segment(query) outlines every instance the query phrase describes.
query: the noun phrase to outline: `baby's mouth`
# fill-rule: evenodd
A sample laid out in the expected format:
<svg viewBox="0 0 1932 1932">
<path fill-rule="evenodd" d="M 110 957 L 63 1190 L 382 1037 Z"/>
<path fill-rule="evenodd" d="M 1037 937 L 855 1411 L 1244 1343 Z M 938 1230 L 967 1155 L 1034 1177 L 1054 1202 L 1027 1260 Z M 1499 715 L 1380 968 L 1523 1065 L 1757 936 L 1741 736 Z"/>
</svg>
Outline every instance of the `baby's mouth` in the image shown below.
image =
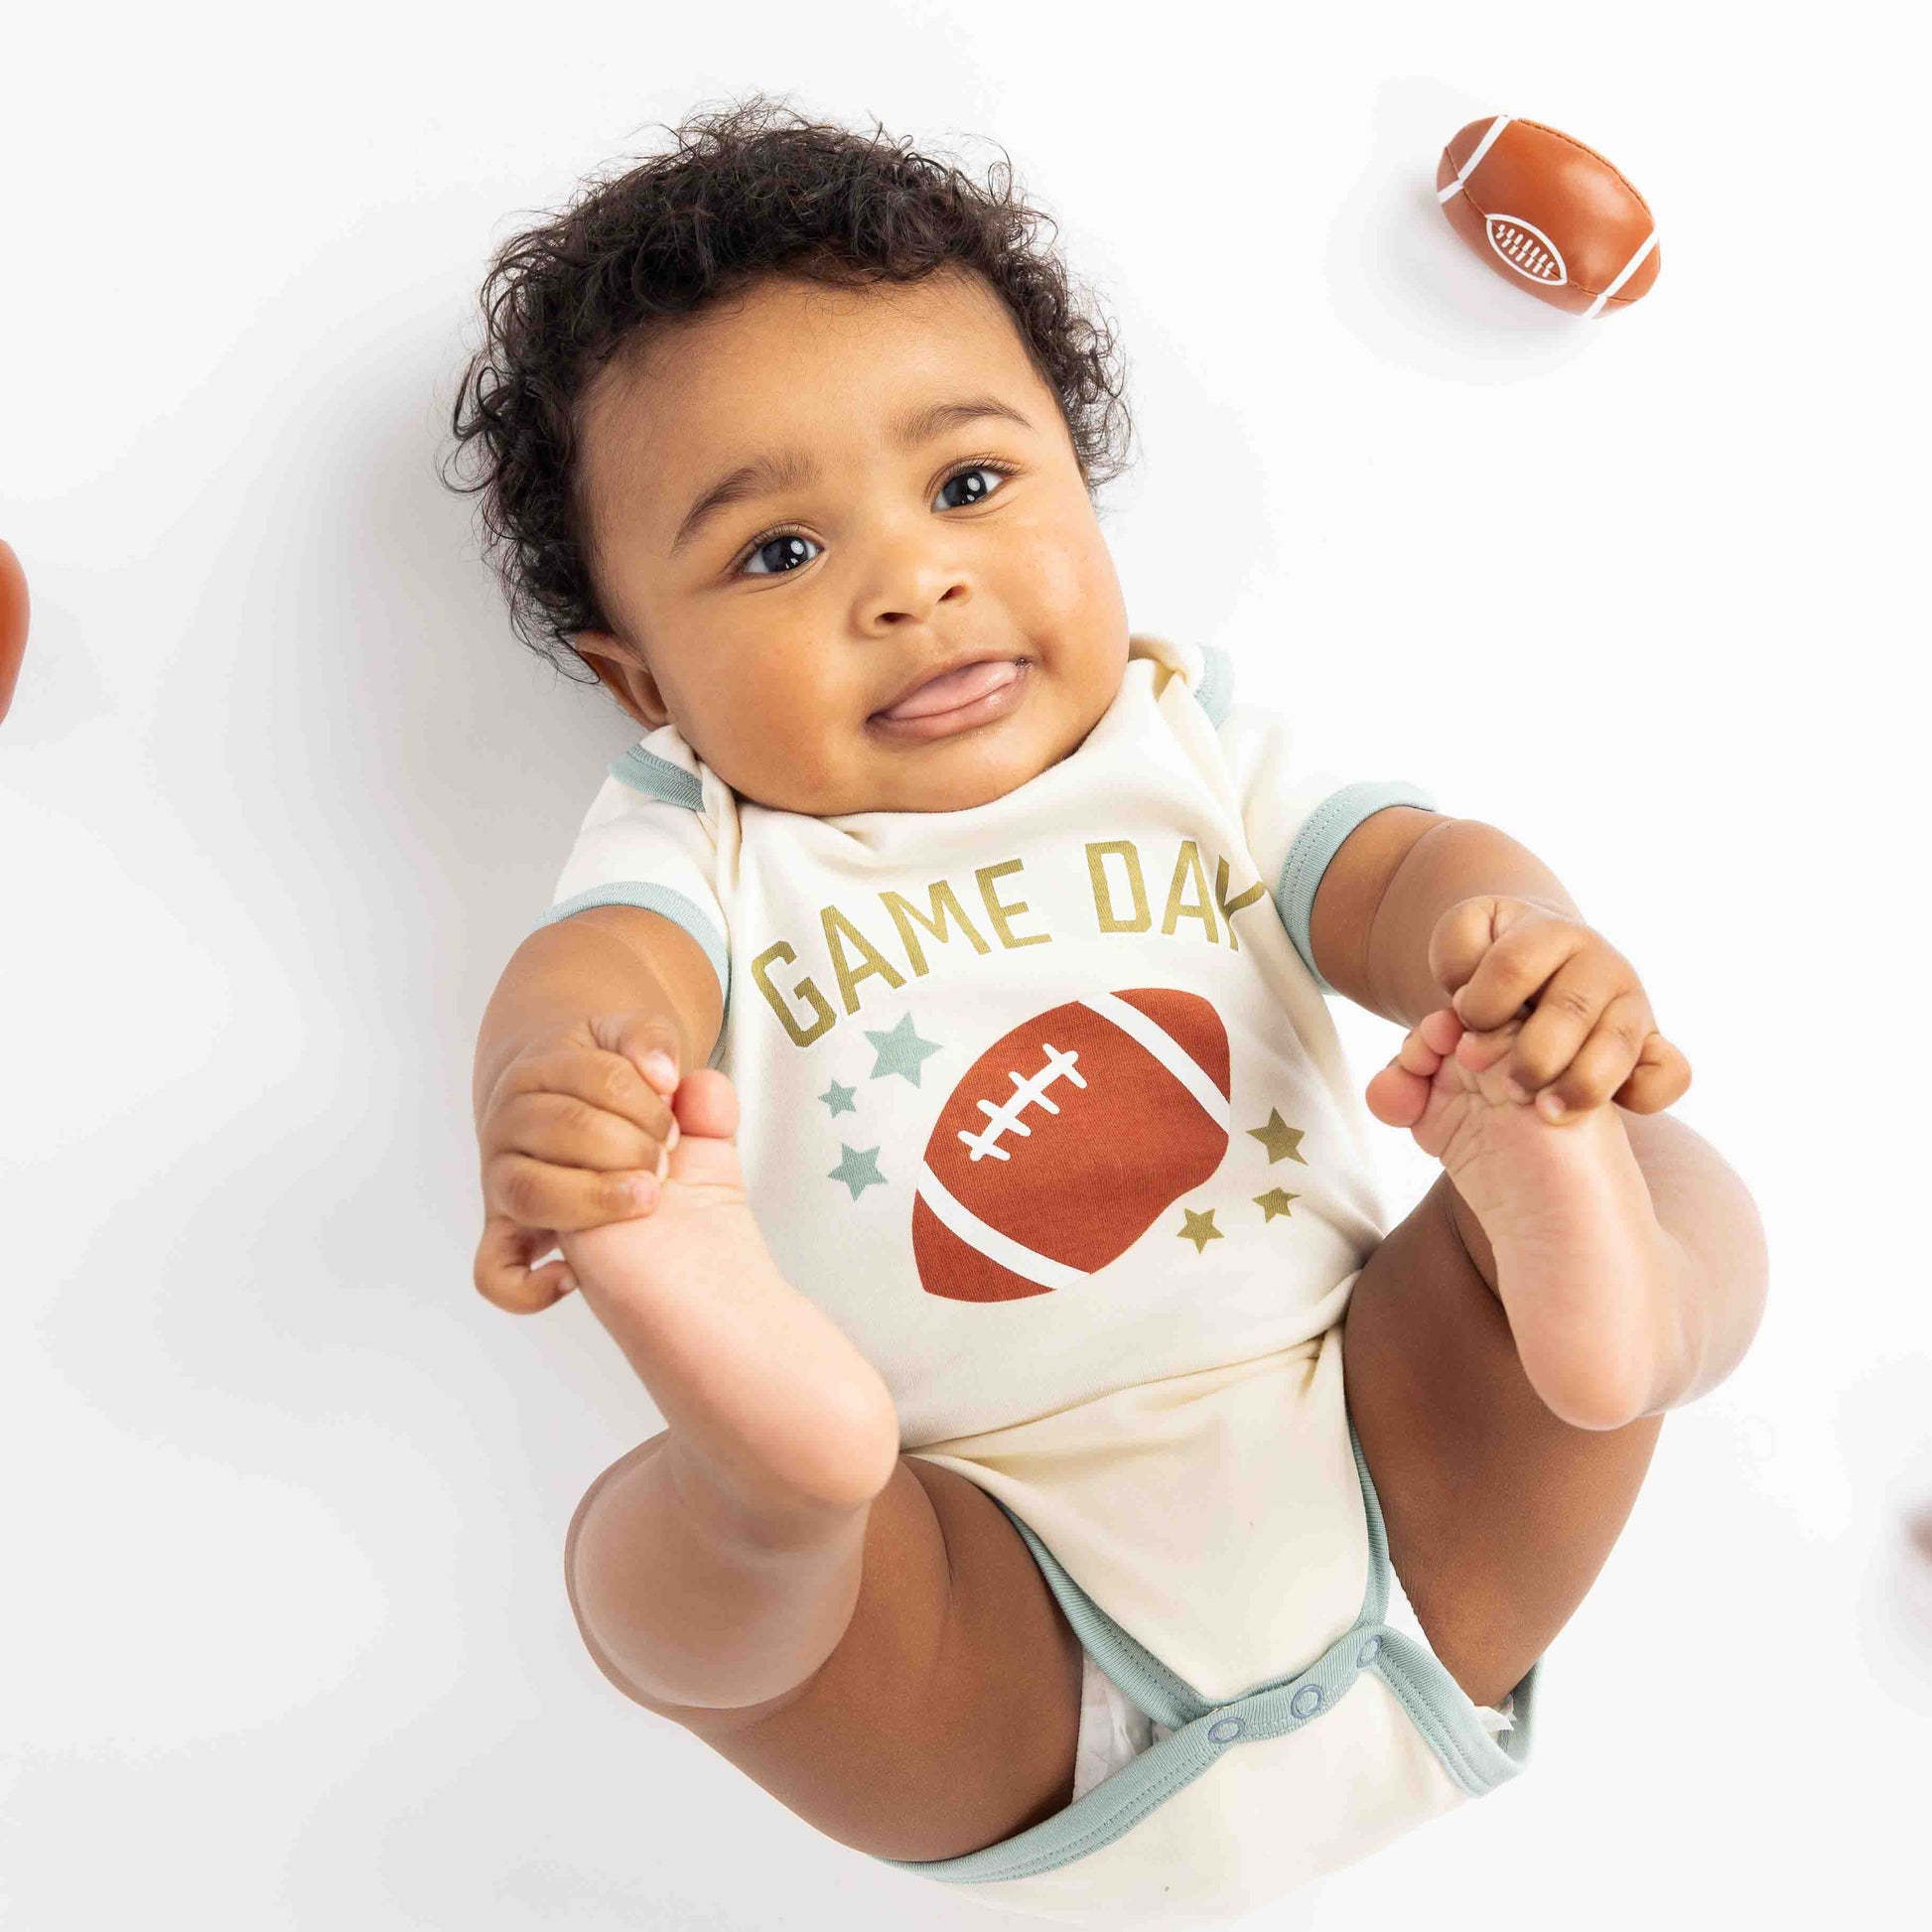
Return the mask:
<svg viewBox="0 0 1932 1932">
<path fill-rule="evenodd" d="M 1013 682 L 1022 672 L 1017 660 L 990 658 L 979 660 L 931 679 L 891 707 L 872 714 L 875 719 L 900 721 L 934 715 L 966 706 Z"/>
</svg>

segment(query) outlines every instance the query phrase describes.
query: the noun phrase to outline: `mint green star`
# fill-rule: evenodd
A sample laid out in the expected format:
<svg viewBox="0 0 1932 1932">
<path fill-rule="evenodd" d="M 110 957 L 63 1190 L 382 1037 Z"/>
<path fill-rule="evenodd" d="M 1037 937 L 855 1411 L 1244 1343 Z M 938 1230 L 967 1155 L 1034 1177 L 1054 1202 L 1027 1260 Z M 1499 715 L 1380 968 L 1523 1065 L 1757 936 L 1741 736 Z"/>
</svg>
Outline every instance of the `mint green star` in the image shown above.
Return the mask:
<svg viewBox="0 0 1932 1932">
<path fill-rule="evenodd" d="M 905 1014 L 891 1032 L 866 1031 L 866 1036 L 878 1050 L 878 1057 L 869 1077 L 877 1078 L 898 1072 L 916 1087 L 920 1085 L 920 1065 L 924 1058 L 942 1049 L 937 1043 L 922 1039 L 915 1032 L 910 1014 Z"/>
<path fill-rule="evenodd" d="M 858 1151 L 842 1143 L 842 1158 L 840 1164 L 827 1176 L 847 1183 L 854 1201 L 858 1198 L 866 1185 L 877 1183 L 884 1184 L 886 1178 L 877 1169 L 876 1157 L 880 1148 Z"/>
<path fill-rule="evenodd" d="M 835 1118 L 841 1111 L 856 1111 L 856 1103 L 853 1098 L 854 1088 L 842 1085 L 834 1079 L 828 1091 L 816 1096 L 829 1105 L 831 1113 Z"/>
</svg>

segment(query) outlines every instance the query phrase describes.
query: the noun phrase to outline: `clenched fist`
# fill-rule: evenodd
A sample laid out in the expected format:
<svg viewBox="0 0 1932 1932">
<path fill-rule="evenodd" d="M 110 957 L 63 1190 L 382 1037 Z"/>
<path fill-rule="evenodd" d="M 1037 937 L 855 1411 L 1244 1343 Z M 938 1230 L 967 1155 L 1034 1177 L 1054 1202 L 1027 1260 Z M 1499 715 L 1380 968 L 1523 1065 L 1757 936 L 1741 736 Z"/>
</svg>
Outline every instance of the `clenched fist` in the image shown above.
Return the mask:
<svg viewBox="0 0 1932 1932">
<path fill-rule="evenodd" d="M 679 1132 L 669 1101 L 680 1080 L 675 1027 L 660 1013 L 644 1010 L 584 1019 L 530 1042 L 502 1069 L 483 1109 L 478 1126 L 485 1219 L 474 1270 L 475 1287 L 493 1305 L 513 1312 L 538 1312 L 570 1292 L 563 1260 L 533 1270 L 532 1261 L 556 1245 L 558 1236 L 649 1213 Z"/>
</svg>

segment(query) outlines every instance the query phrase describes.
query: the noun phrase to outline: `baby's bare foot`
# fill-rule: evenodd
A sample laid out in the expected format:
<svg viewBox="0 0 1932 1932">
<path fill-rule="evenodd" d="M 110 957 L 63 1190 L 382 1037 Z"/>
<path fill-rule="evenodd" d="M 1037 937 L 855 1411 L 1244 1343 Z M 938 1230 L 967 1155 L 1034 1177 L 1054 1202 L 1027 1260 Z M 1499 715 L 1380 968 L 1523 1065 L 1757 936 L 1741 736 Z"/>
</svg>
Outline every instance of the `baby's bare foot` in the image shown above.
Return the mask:
<svg viewBox="0 0 1932 1932">
<path fill-rule="evenodd" d="M 664 1415 L 674 1437 L 755 1508 L 780 1512 L 819 1505 L 850 1509 L 876 1495 L 893 1473 L 898 1454 L 897 1421 L 886 1382 L 834 1322 L 781 1277 L 751 1211 L 737 1150 L 738 1100 L 729 1078 L 712 1068 L 686 1074 L 670 1098 L 678 1131 L 655 1203 L 646 1214 L 562 1236 L 563 1254 L 589 1306 L 624 1351 Z"/>
<path fill-rule="evenodd" d="M 1448 1008 L 1429 1015 L 1367 1087 L 1369 1109 L 1388 1124 L 1409 1127 L 1422 1150 L 1441 1162 L 1493 1249 L 1496 1284 L 1526 1375 L 1551 1411 L 1573 1427 L 1617 1428 L 1665 1400 L 1682 1351 L 1675 1320 L 1686 1253 L 1656 1218 L 1649 1190 L 1614 1104 L 1603 1104 L 1556 1124 L 1508 1094 L 1498 1067 L 1522 1027 L 1521 1020 L 1487 1035 L 1470 1034 Z"/>
</svg>

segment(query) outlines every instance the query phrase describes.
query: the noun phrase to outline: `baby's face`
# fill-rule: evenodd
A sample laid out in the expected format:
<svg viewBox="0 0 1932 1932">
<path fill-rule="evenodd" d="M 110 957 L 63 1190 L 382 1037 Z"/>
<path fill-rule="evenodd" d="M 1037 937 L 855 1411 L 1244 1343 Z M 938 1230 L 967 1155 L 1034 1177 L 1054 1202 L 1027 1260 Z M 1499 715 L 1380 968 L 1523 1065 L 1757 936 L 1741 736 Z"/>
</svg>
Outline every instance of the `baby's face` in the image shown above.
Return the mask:
<svg viewBox="0 0 1932 1932">
<path fill-rule="evenodd" d="M 1023 783 L 1077 749 L 1117 695 L 1129 653 L 1125 603 L 1061 415 L 998 298 L 974 277 L 945 272 L 924 282 L 848 291 L 767 276 L 732 302 L 689 319 L 601 373 L 585 408 L 585 475 L 602 599 L 617 632 L 580 632 L 577 646 L 633 718 L 651 729 L 671 720 L 701 759 L 740 794 L 769 807 L 823 816 L 865 811 L 945 811 L 980 805 Z M 965 657 L 1020 665 L 1013 689 L 945 732 L 877 717 L 910 687 Z M 692 524 L 691 514 L 723 479 L 762 459 L 771 468 Z M 989 410 L 928 423 L 904 441 L 902 418 L 963 401 Z"/>
</svg>

